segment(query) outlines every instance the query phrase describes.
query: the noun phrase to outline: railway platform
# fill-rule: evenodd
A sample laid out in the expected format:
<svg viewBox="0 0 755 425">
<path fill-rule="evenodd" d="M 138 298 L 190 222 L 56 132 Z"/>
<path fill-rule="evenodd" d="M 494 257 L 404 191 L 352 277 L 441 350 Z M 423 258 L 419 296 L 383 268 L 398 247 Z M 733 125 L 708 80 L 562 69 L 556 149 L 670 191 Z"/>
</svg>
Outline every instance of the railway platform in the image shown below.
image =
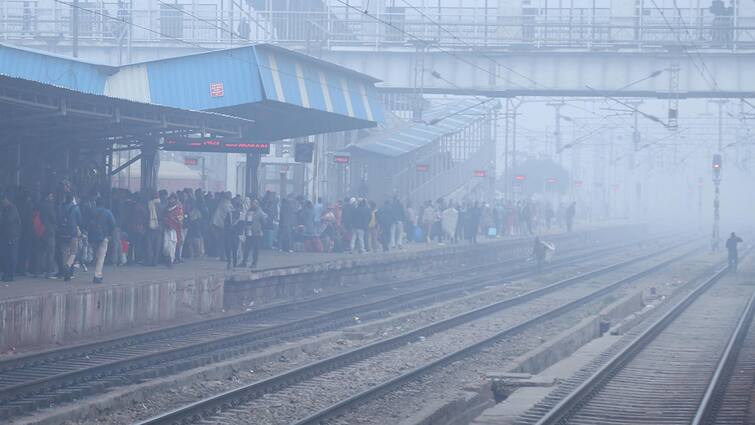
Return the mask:
<svg viewBox="0 0 755 425">
<path fill-rule="evenodd" d="M 279 253 L 265 250 L 261 255 L 261 267 L 253 270 L 245 269 L 225 270 L 225 263 L 214 259 L 190 260 L 173 268 L 136 266 L 106 267 L 104 284 L 92 284 L 92 272 L 78 272 L 75 280 L 69 281 L 24 277 L 0 287 L 0 353 L 11 354 L 135 332 L 219 316 L 256 308 L 262 305 L 306 298 L 361 285 L 372 284 L 440 267 L 456 267 L 477 262 L 495 261 L 498 256 L 530 249 L 530 237 L 505 239 L 487 239 L 476 245 L 464 244 L 441 245 L 433 244 L 409 244 L 402 250 L 365 254 Z M 617 231 L 617 222 L 586 227 L 572 235 L 597 235 Z M 556 240 L 567 235 L 552 234 Z"/>
</svg>

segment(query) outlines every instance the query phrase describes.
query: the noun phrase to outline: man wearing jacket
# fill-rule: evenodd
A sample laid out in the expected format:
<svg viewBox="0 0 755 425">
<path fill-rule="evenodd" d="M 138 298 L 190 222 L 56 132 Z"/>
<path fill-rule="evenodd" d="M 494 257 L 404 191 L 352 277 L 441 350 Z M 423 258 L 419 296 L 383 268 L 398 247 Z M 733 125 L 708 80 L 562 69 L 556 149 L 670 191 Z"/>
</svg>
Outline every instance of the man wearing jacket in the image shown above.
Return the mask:
<svg viewBox="0 0 755 425">
<path fill-rule="evenodd" d="M 56 233 L 58 216 L 57 218 L 55 200 L 53 192 L 49 192 L 40 203 L 39 208 L 39 216 L 43 228 L 43 232 L 39 240 L 39 251 L 40 259 L 39 270 L 45 273 L 45 277 L 49 279 L 55 279 L 54 273 L 55 269 Z"/>
<path fill-rule="evenodd" d="M 91 222 L 88 229 L 88 234 L 89 240 L 95 250 L 95 266 L 93 283 L 103 283 L 103 267 L 108 248 L 110 238 L 116 226 L 116 221 L 111 211 L 104 204 L 104 199 L 100 197 L 96 201 L 96 207 L 92 214 Z"/>
<path fill-rule="evenodd" d="M 148 215 L 146 234 L 146 255 L 145 264 L 149 266 L 156 266 L 159 262 L 162 251 L 161 214 L 162 209 L 159 195 L 156 191 L 147 203 L 147 217 Z"/>
<path fill-rule="evenodd" d="M 252 259 L 251 268 L 255 268 L 258 263 L 259 252 L 263 235 L 263 228 L 268 216 L 259 206 L 257 200 L 253 200 L 249 209 L 247 210 L 245 219 L 246 225 L 246 236 L 243 263 L 246 266 L 250 250 L 252 254 Z"/>
<path fill-rule="evenodd" d="M 58 241 L 57 245 L 60 252 L 60 262 L 59 271 L 66 282 L 73 278 L 73 265 L 75 261 L 80 233 L 80 229 L 82 218 L 80 210 L 74 201 L 73 193 L 68 192 L 64 192 L 64 201 L 59 211 L 58 226 L 56 230 Z"/>
<path fill-rule="evenodd" d="M 0 263 L 2 266 L 2 282 L 9 282 L 13 281 L 18 260 L 18 245 L 22 230 L 22 226 L 18 210 L 7 195 L 0 195 Z"/>
</svg>

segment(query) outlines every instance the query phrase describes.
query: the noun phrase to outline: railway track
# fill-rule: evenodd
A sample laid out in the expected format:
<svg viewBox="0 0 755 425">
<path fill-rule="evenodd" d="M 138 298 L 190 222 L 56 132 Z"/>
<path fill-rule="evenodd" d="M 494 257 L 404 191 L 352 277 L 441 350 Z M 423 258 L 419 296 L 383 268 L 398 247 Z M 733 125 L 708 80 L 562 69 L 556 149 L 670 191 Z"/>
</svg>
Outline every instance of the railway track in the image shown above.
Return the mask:
<svg viewBox="0 0 755 425">
<path fill-rule="evenodd" d="M 292 370 L 200 401 L 143 421 L 140 425 L 211 423 L 248 423 L 250 411 L 257 424 L 317 424 L 336 414 L 343 409 L 375 396 L 403 382 L 416 379 L 427 371 L 474 353 L 501 340 L 518 334 L 527 329 L 557 317 L 598 299 L 628 283 L 649 275 L 690 254 L 677 252 L 670 258 L 669 250 L 659 252 L 592 271 L 471 311 Z M 474 334 L 476 341 L 468 344 L 469 334 Z M 660 255 L 667 257 L 660 261 L 650 259 Z M 505 310 L 507 315 L 495 315 Z M 624 268 L 635 269 L 628 273 Z"/>
<path fill-rule="evenodd" d="M 696 415 L 693 425 L 737 425 L 755 423 L 755 417 L 751 408 L 755 405 L 755 327 L 752 326 L 755 300 L 755 294 L 753 294 L 720 360 Z"/>
<path fill-rule="evenodd" d="M 357 312 L 363 321 L 383 317 L 393 311 L 414 307 L 457 296 L 467 291 L 481 289 L 488 285 L 527 275 L 532 267 L 523 265 L 522 256 L 513 260 L 470 268 L 456 272 L 440 274 L 308 300 L 270 307 L 200 324 L 183 326 L 120 339 L 22 357 L 0 363 L 0 419 L 18 416 L 50 405 L 73 400 L 110 388 L 238 356 L 289 340 L 320 333 L 354 324 L 354 316 Z M 597 256 L 600 250 L 590 249 L 583 250 L 575 249 L 575 254 L 553 264 L 552 268 Z M 365 302 L 370 297 L 378 300 Z"/>
<path fill-rule="evenodd" d="M 516 421 L 517 425 L 592 424 L 690 424 L 697 425 L 717 423 L 712 421 L 717 412 L 727 416 L 731 410 L 721 408 L 722 394 L 737 352 L 745 338 L 752 320 L 755 295 L 749 287 L 720 281 L 727 272 L 726 266 L 720 266 L 717 270 L 703 279 L 690 291 L 657 316 L 629 333 L 610 349 L 557 388 Z M 738 382 L 730 381 L 728 387 L 736 391 L 742 389 Z M 752 367 L 752 356 L 744 362 Z M 750 380 L 748 389 L 752 387 L 752 374 Z M 720 423 L 748 423 L 744 421 Z"/>
</svg>

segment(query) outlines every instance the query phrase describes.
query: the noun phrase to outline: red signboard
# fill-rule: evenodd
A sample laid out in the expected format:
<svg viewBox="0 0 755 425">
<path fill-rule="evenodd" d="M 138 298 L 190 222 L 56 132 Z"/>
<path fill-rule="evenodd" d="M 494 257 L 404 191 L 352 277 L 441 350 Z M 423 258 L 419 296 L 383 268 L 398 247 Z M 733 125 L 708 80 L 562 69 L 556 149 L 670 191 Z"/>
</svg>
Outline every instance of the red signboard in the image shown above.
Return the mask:
<svg viewBox="0 0 755 425">
<path fill-rule="evenodd" d="M 477 177 L 485 177 L 486 175 L 486 171 L 484 170 L 475 170 L 474 172 L 474 176 Z"/>
<path fill-rule="evenodd" d="M 348 164 L 350 161 L 350 156 L 346 155 L 335 155 L 334 158 L 334 162 L 337 163 L 344 164 Z"/>
<path fill-rule="evenodd" d="M 523 182 L 526 178 L 526 176 L 524 175 L 517 175 L 513 178 L 515 178 L 515 181 L 519 182 Z"/>
<path fill-rule="evenodd" d="M 270 143 L 266 142 L 254 142 L 242 140 L 235 138 L 216 139 L 206 138 L 178 138 L 176 139 L 166 139 L 162 146 L 163 150 L 174 151 L 214 152 L 239 153 L 270 154 Z"/>
<path fill-rule="evenodd" d="M 546 178 L 546 183 L 549 184 L 554 184 L 558 181 L 556 180 L 558 179 L 550 177 L 552 178 Z"/>
<path fill-rule="evenodd" d="M 194 166 L 198 165 L 199 161 L 199 158 L 193 157 L 185 157 L 184 160 L 184 164 L 188 166 Z"/>
<path fill-rule="evenodd" d="M 224 95 L 224 84 L 221 82 L 214 82 L 210 84 L 210 96 L 213 97 L 223 97 Z"/>
<path fill-rule="evenodd" d="M 417 164 L 416 167 L 416 171 L 419 172 L 428 172 L 429 170 L 429 165 L 427 164 Z"/>
</svg>

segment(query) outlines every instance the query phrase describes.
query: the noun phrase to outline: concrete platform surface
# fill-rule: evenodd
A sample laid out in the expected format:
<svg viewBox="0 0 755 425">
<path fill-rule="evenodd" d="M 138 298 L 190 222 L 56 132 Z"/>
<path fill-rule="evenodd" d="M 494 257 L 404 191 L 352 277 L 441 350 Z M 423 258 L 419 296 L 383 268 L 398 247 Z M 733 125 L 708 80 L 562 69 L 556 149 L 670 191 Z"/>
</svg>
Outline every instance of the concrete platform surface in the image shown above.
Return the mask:
<svg viewBox="0 0 755 425">
<path fill-rule="evenodd" d="M 190 259 L 169 269 L 164 265 L 153 267 L 134 265 L 121 267 L 105 266 L 104 273 L 104 284 L 92 284 L 93 268 L 86 272 L 77 269 L 76 278 L 69 282 L 20 275 L 14 282 L 0 284 L 0 301 L 36 295 L 47 295 L 54 292 L 58 294 L 111 286 L 134 285 L 149 283 L 220 276 L 228 280 L 248 280 L 280 274 L 288 274 L 317 269 L 340 268 L 377 261 L 395 260 L 418 253 L 435 250 L 446 250 L 464 247 L 468 242 L 462 242 L 457 244 L 419 243 L 406 244 L 401 250 L 361 254 L 298 252 L 288 253 L 266 250 L 260 252 L 259 266 L 255 269 L 239 268 L 230 271 L 226 269 L 226 263 L 216 259 Z M 627 224 L 622 222 L 605 222 L 587 225 L 582 225 L 576 232 L 585 232 Z M 529 240 L 533 236 L 516 236 L 496 239 L 480 237 L 479 243 L 491 243 L 521 239 Z M 539 232 L 540 235 L 556 235 L 565 233 L 559 228 Z"/>
<path fill-rule="evenodd" d="M 304 266 L 327 265 L 338 265 L 344 262 L 357 263 L 366 262 L 378 259 L 383 260 L 396 259 L 408 254 L 464 245 L 464 244 L 451 245 L 425 244 L 407 244 L 402 250 L 362 254 L 301 252 L 287 253 L 266 250 L 260 252 L 260 266 L 254 269 L 244 268 L 226 270 L 226 262 L 211 258 L 195 259 L 188 259 L 170 269 L 163 265 L 152 267 L 133 265 L 120 267 L 108 266 L 104 268 L 104 284 L 93 284 L 93 267 L 86 272 L 77 269 L 75 278 L 68 282 L 28 276 L 20 276 L 13 282 L 0 284 L 0 301 L 10 299 L 38 295 L 45 295 L 52 292 L 63 293 L 114 286 L 133 285 L 172 280 L 180 280 L 200 278 L 213 275 L 222 276 L 227 279 L 251 279 L 276 273 L 286 273 L 297 272 Z M 487 239 L 480 242 L 486 243 L 495 240 Z"/>
</svg>

